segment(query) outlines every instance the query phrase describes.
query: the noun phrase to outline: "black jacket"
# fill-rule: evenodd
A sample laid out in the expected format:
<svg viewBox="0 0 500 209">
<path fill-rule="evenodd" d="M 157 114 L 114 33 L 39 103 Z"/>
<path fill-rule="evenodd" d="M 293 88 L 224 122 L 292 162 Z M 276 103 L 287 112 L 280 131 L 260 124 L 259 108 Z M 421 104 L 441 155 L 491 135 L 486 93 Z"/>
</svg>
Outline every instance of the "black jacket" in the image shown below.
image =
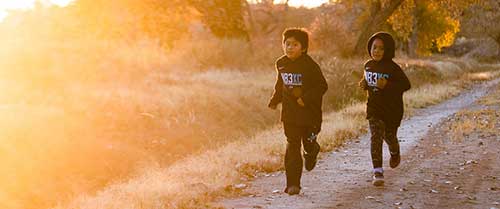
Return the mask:
<svg viewBox="0 0 500 209">
<path fill-rule="evenodd" d="M 328 87 L 325 79 L 318 64 L 307 54 L 304 54 L 295 60 L 292 60 L 285 56 L 280 57 L 276 62 L 277 77 L 274 92 L 268 106 L 273 106 L 282 103 L 281 121 L 301 125 L 312 127 L 314 133 L 318 133 L 321 129 L 322 115 L 322 98 Z M 304 108 L 297 103 L 297 98 L 302 98 L 305 105 Z"/>
<path fill-rule="evenodd" d="M 384 60 L 378 61 L 370 60 L 365 64 L 364 77 L 368 85 L 367 119 L 375 118 L 383 120 L 387 125 L 399 127 L 404 111 L 403 98 L 403 93 L 412 87 L 407 77 L 398 65 L 391 60 Z M 377 84 L 377 79 L 384 76 L 387 79 L 387 83 L 384 89 L 380 89 L 376 88 Z"/>
</svg>

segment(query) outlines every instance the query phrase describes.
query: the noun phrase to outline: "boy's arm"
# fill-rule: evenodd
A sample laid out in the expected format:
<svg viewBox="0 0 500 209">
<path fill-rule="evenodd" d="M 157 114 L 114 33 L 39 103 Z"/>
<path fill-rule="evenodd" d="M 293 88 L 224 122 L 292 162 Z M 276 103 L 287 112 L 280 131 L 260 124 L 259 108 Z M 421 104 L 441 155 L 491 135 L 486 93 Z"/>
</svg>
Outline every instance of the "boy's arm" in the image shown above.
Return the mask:
<svg viewBox="0 0 500 209">
<path fill-rule="evenodd" d="M 276 82 L 274 87 L 274 91 L 269 103 L 268 106 L 269 107 L 273 109 L 275 109 L 278 104 L 282 102 L 282 93 L 283 83 L 282 79 L 278 70 L 276 70 L 277 74 Z"/>
<path fill-rule="evenodd" d="M 401 93 L 406 91 L 410 89 L 412 87 L 408 78 L 399 66 L 395 65 L 397 66 L 393 75 L 392 79 L 389 79 L 386 85 L 385 90 L 389 92 Z"/>
<path fill-rule="evenodd" d="M 358 82 L 358 86 L 363 90 L 367 90 L 369 89 L 368 84 L 364 77 Z"/>
<path fill-rule="evenodd" d="M 362 79 L 358 82 L 358 86 L 363 90 L 369 90 L 368 82 L 367 81 L 365 75 L 366 77 L 366 72 L 367 71 L 363 70 Z M 367 61 L 367 63 L 366 61 L 363 67 L 363 69 L 366 69 L 370 62 L 371 61 Z"/>
<path fill-rule="evenodd" d="M 316 63 L 312 69 L 311 68 L 312 72 L 311 71 L 312 78 L 312 82 L 311 82 L 313 86 L 306 92 L 305 91 L 302 97 L 302 99 L 305 105 L 310 105 L 319 98 L 323 96 L 323 95 L 327 90 L 328 89 L 328 85 L 319 67 Z"/>
</svg>

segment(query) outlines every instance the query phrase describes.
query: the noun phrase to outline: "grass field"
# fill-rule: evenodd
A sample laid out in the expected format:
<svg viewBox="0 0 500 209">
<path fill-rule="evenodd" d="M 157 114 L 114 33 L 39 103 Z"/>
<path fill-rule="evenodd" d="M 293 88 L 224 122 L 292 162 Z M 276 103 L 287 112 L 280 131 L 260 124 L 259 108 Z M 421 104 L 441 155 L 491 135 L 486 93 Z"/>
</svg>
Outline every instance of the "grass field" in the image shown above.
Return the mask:
<svg viewBox="0 0 500 209">
<path fill-rule="evenodd" d="M 179 161 L 170 166 L 161 168 L 151 168 L 138 177 L 126 182 L 116 184 L 108 187 L 95 196 L 81 196 L 70 204 L 60 208 L 200 208 L 213 207 L 209 203 L 217 197 L 237 194 L 239 190 L 232 187 L 237 184 L 244 183 L 255 176 L 260 172 L 269 172 L 283 169 L 282 165 L 284 153 L 285 142 L 280 125 L 275 126 L 252 137 L 229 143 L 219 148 L 201 153 Z M 330 151 L 339 146 L 347 140 L 352 139 L 366 132 L 366 122 L 364 118 L 364 103 L 355 103 L 338 110 L 326 114 L 320 140 L 323 152 Z M 474 72 L 453 82 L 422 86 L 411 90 L 405 94 L 405 102 L 409 111 L 437 103 L 458 94 L 467 85 L 463 84 L 476 80 L 471 78 L 477 76 Z M 426 96 L 421 98 L 421 94 Z"/>
<path fill-rule="evenodd" d="M 255 172 L 281 170 L 284 140 L 279 121 L 279 112 L 270 110 L 266 106 L 274 84 L 275 72 L 272 65 L 266 64 L 237 68 L 237 62 L 232 68 L 196 69 L 181 67 L 153 43 L 143 42 L 134 44 L 93 42 L 89 40 L 78 46 L 39 43 L 26 50 L 15 48 L 1 48 L 0 88 L 4 90 L 0 96 L 0 141 L 0 162 L 4 165 L 0 169 L 0 207 L 5 208 L 46 208 L 70 205 L 76 208 L 149 208 L 155 206 L 172 204 L 189 207 L 203 205 L 206 200 L 227 192 L 228 186 L 252 177 Z M 325 122 L 320 141 L 325 152 L 347 140 L 364 132 L 365 123 L 363 113 L 364 92 L 356 89 L 364 59 L 340 59 L 322 54 L 312 54 L 318 61 L 329 83 L 329 89 L 324 100 Z M 464 61 L 446 58 L 421 60 L 397 60 L 408 75 L 414 88 L 406 96 L 409 110 L 438 102 L 456 93 L 465 87 L 462 80 L 489 79 L 472 73 L 495 69 L 470 60 Z M 209 185 L 200 182 L 202 177 L 214 179 Z M 49 48 L 57 53 L 42 53 Z M 270 63 L 276 57 L 268 57 Z"/>
</svg>

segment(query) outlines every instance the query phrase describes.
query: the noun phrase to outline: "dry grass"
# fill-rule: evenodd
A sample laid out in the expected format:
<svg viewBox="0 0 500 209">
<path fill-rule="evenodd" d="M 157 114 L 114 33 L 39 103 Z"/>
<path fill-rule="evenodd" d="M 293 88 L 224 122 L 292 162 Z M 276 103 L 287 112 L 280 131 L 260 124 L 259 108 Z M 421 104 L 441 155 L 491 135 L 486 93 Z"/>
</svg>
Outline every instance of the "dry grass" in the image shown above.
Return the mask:
<svg viewBox="0 0 500 209">
<path fill-rule="evenodd" d="M 500 85 L 497 85 L 497 86 L 494 92 L 485 97 L 481 98 L 478 102 L 480 104 L 490 106 L 499 105 L 500 103 Z"/>
<path fill-rule="evenodd" d="M 483 109 L 481 110 L 466 110 L 458 112 L 455 116 L 455 121 L 451 124 L 450 129 L 451 135 L 452 133 L 451 139 L 460 141 L 463 140 L 473 133 L 477 133 L 481 135 L 488 134 L 498 134 L 496 124 L 500 117 L 497 110 L 493 109 Z"/>
<path fill-rule="evenodd" d="M 254 170 L 272 170 L 267 167 L 278 167 L 281 163 L 281 152 L 273 152 L 283 147 L 283 141 L 276 137 L 280 132 L 278 128 L 260 134 L 244 142 L 231 143 L 217 150 L 209 151 L 199 155 L 190 157 L 165 169 L 149 169 L 141 176 L 130 181 L 107 188 L 95 197 L 82 197 L 71 204 L 68 208 L 187 208 L 203 208 L 213 194 L 223 191 L 227 186 L 241 181 L 242 174 L 251 175 Z"/>
<path fill-rule="evenodd" d="M 284 154 L 285 140 L 283 140 L 281 127 L 277 126 L 261 133 L 250 139 L 230 143 L 218 149 L 205 152 L 199 155 L 189 157 L 164 169 L 149 169 L 141 176 L 130 181 L 109 187 L 94 197 L 83 196 L 68 205 L 60 208 L 205 208 L 214 197 L 230 190 L 232 185 L 246 181 L 252 178 L 256 172 L 269 172 L 281 169 Z M 341 111 L 328 114 L 325 119 L 324 130 L 321 135 L 322 151 L 328 151 L 341 145 L 343 141 L 360 135 L 363 131 L 362 127 L 365 122 L 361 104 L 356 104 Z"/>
<path fill-rule="evenodd" d="M 405 101 L 405 106 L 412 108 L 422 108 L 431 105 L 439 103 L 439 102 L 457 95 L 461 90 L 460 86 L 456 84 L 444 83 L 434 84 L 425 85 L 421 87 L 416 89 L 412 89 L 404 95 Z"/>
<path fill-rule="evenodd" d="M 279 112 L 266 109 L 266 105 L 274 83 L 275 73 L 268 61 L 249 67 L 245 56 L 251 56 L 250 61 L 273 60 L 272 52 L 243 53 L 236 61 L 231 54 L 215 53 L 209 50 L 199 50 L 192 60 L 188 59 L 198 43 L 173 49 L 169 54 L 153 40 L 143 40 L 135 42 L 82 39 L 69 44 L 58 41 L 41 41 L 23 48 L 23 39 L 16 40 L 15 44 L 0 48 L 0 87 L 5 90 L 0 96 L 0 131 L 0 162 L 4 165 L 0 173 L 0 182 L 3 187 L 0 192 L 0 208 L 48 208 L 57 203 L 64 204 L 81 195 L 96 196 L 83 202 L 93 205 L 109 197 L 109 202 L 116 202 L 113 192 L 119 192 L 118 184 L 133 190 L 134 186 L 123 182 L 134 182 L 150 170 L 166 170 L 202 156 L 207 156 L 205 152 L 222 152 L 210 157 L 210 161 L 200 161 L 212 176 L 225 175 L 227 180 L 214 183 L 193 192 L 189 185 L 196 184 L 196 174 L 174 179 L 175 173 L 165 174 L 179 192 L 169 199 L 153 199 L 160 196 L 172 196 L 168 192 L 149 197 L 140 204 L 150 204 L 160 200 L 166 203 L 179 201 L 179 205 L 203 204 L 203 198 L 210 198 L 228 185 L 238 182 L 241 177 L 256 171 L 270 171 L 280 169 L 284 145 L 283 134 L 277 126 Z M 344 141 L 364 133 L 364 93 L 356 88 L 364 60 L 357 59 L 345 60 L 322 54 L 312 54 L 321 65 L 330 87 L 325 99 L 325 124 L 323 128 L 321 143 L 324 151 L 333 149 Z M 454 74 L 443 74 L 431 67 L 432 61 L 422 61 L 400 60 L 415 88 L 429 84 L 437 84 L 451 79 Z M 244 161 L 249 154 L 243 155 L 240 147 L 234 153 L 243 156 L 218 167 L 232 152 L 224 151 L 226 145 L 238 147 L 251 146 L 249 152 L 261 153 L 258 149 L 270 146 L 261 157 Z M 232 52 L 247 47 L 230 40 L 219 40 L 213 43 L 204 43 L 216 50 L 218 45 Z M 443 97 L 430 101 L 410 98 L 411 106 L 419 107 L 436 102 Z M 473 71 L 460 61 L 450 61 L 463 68 L 463 72 Z M 234 174 L 234 162 L 240 162 L 241 168 Z M 210 69 L 227 65 L 231 67 Z M 185 201 L 178 196 L 186 196 Z M 228 173 L 210 173 L 217 171 Z"/>
<path fill-rule="evenodd" d="M 463 113 L 463 117 L 467 120 L 473 122 L 473 126 L 475 130 L 479 130 L 483 134 L 493 134 L 497 135 L 499 128 L 500 114 L 498 110 L 500 109 L 500 85 L 497 84 L 496 88 L 490 93 L 477 101 L 478 104 L 488 106 L 484 110 L 471 111 Z M 460 133 L 459 125 L 460 127 L 460 121 L 455 130 L 455 136 L 463 135 L 464 133 Z M 499 73 L 498 74 L 498 70 L 493 78 L 498 77 Z"/>
<path fill-rule="evenodd" d="M 273 62 L 280 54 L 279 40 L 274 41 L 272 37 L 260 40 L 252 39 L 253 45 L 241 41 L 216 39 L 205 32 L 188 38 L 188 27 L 196 18 L 192 12 L 172 7 L 183 1 L 166 4 L 156 1 L 134 1 L 137 5 L 125 5 L 133 1 L 123 1 L 120 7 L 107 7 L 106 1 L 101 1 L 99 8 L 112 8 L 88 13 L 79 9 L 39 8 L 30 12 L 20 12 L 14 18 L 0 24 L 1 37 L 4 42 L 0 50 L 0 112 L 0 165 L 0 208 L 24 209 L 53 207 L 55 204 L 94 208 L 148 208 L 174 206 L 201 207 L 214 196 L 223 192 L 225 188 L 258 171 L 270 171 L 280 169 L 284 147 L 283 133 L 279 127 L 278 112 L 266 108 L 275 77 Z M 347 140 L 364 132 L 363 106 L 364 94 L 355 87 L 361 76 L 364 60 L 356 59 L 346 60 L 319 53 L 313 55 L 323 68 L 330 87 L 325 99 L 325 124 L 321 142 L 324 151 L 330 150 Z M 468 60 L 439 59 L 435 60 L 400 60 L 414 87 L 447 82 L 459 74 L 479 69 L 479 65 Z M 199 184 L 201 177 L 214 179 L 211 184 Z"/>
<path fill-rule="evenodd" d="M 365 112 L 365 105 L 361 103 L 357 103 L 349 106 L 337 112 L 331 112 L 325 116 L 323 126 L 322 124 L 321 140 L 319 140 L 321 147 L 321 151 L 327 152 L 332 150 L 342 145 L 346 140 L 355 138 L 366 132 L 365 126 L 366 128 Z"/>
<path fill-rule="evenodd" d="M 60 208 L 202 208 L 211 207 L 210 202 L 218 196 L 225 195 L 236 192 L 232 186 L 252 179 L 257 172 L 269 172 L 283 169 L 282 166 L 285 144 L 280 126 L 275 127 L 260 133 L 250 139 L 240 140 L 225 145 L 218 149 L 205 152 L 182 160 L 169 167 L 162 169 L 156 168 L 147 170 L 139 177 L 135 178 L 128 182 L 117 184 L 107 188 L 95 196 L 82 196 L 68 205 Z M 332 112 L 325 115 L 323 129 L 319 139 L 323 152 L 329 151 L 343 144 L 346 140 L 354 138 L 366 132 L 366 122 L 364 118 L 364 103 L 354 103 L 338 111 Z M 440 102 L 456 94 L 465 86 L 449 83 L 436 85 L 424 85 L 405 94 L 405 100 L 409 109 L 423 107 Z"/>
<path fill-rule="evenodd" d="M 487 107 L 485 107 L 479 110 L 463 110 L 454 115 L 454 121 L 450 124 L 451 139 L 460 141 L 463 140 L 472 134 L 485 135 L 498 135 L 498 129 L 500 115 L 498 111 L 500 107 L 500 85 L 497 84 L 495 89 L 487 95 L 479 99 L 476 103 Z M 490 72 L 476 73 L 465 77 L 475 81 L 491 80 L 500 76 L 499 71 L 492 71 Z"/>
<path fill-rule="evenodd" d="M 492 71 L 477 72 L 465 73 L 457 80 L 449 82 L 442 82 L 435 84 L 426 84 L 416 89 L 412 89 L 404 95 L 405 97 L 405 103 L 406 107 L 413 108 L 420 108 L 431 105 L 439 103 L 439 102 L 457 95 L 465 88 L 467 88 L 471 83 L 491 80 L 500 77 L 500 71 L 496 70 L 490 70 Z"/>
<path fill-rule="evenodd" d="M 486 81 L 491 80 L 500 76 L 500 71 L 487 71 L 485 72 L 469 73 L 464 76 L 466 76 L 466 80 L 473 81 Z"/>
<path fill-rule="evenodd" d="M 23 104 L 6 96 L 2 97 L 5 102 L 0 109 L 3 116 L 0 121 L 2 146 L 2 174 L 0 178 L 7 201 L 0 203 L 7 208 L 30 208 L 47 207 L 56 202 L 70 199 L 72 195 L 97 191 L 113 180 L 126 179 L 135 174 L 139 166 L 159 164 L 166 165 L 201 149 L 211 148 L 243 136 L 249 136 L 275 123 L 277 115 L 266 108 L 268 86 L 274 78 L 271 74 L 267 80 L 265 74 L 252 74 L 252 72 L 221 72 L 213 71 L 185 77 L 176 84 L 145 86 L 93 86 L 68 88 L 62 95 L 39 93 L 28 94 L 23 88 L 16 90 L 36 101 L 42 102 Z M 246 77 L 252 77 L 262 82 L 249 81 Z M 41 175 L 30 175 L 34 170 Z M 240 92 L 233 90 L 244 87 Z M 49 96 L 42 99 L 43 94 Z"/>
</svg>

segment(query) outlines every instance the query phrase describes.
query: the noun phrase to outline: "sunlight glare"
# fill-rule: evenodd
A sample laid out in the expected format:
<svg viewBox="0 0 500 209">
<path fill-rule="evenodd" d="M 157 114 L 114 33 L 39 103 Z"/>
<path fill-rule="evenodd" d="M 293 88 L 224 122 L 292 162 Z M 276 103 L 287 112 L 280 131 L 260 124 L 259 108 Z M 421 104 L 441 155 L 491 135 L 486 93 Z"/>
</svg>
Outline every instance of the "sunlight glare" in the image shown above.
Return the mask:
<svg viewBox="0 0 500 209">
<path fill-rule="evenodd" d="M 7 12 L 3 11 L 0 10 L 0 21 L 8 15 Z"/>
<path fill-rule="evenodd" d="M 330 1 L 328 0 L 289 0 L 288 3 L 290 6 L 297 7 L 303 6 L 309 8 L 317 7 L 323 5 L 321 4 L 327 3 Z M 276 0 L 273 2 L 278 3 L 282 3 L 285 1 L 281 0 Z"/>
<path fill-rule="evenodd" d="M 32 7 L 35 1 L 33 0 L 19 0 L 15 1 L 0 1 L 0 10 L 17 9 L 27 9 Z"/>
<path fill-rule="evenodd" d="M 51 3 L 59 6 L 64 7 L 66 6 L 74 0 L 50 0 Z"/>
<path fill-rule="evenodd" d="M 5 17 L 8 15 L 8 10 L 21 10 L 32 9 L 34 5 L 37 0 L 15 0 L 10 1 L 0 0 L 0 21 Z M 47 2 L 47 3 L 63 7 L 66 6 L 74 0 L 49 0 L 45 1 L 41 1 L 43 2 Z"/>
</svg>

